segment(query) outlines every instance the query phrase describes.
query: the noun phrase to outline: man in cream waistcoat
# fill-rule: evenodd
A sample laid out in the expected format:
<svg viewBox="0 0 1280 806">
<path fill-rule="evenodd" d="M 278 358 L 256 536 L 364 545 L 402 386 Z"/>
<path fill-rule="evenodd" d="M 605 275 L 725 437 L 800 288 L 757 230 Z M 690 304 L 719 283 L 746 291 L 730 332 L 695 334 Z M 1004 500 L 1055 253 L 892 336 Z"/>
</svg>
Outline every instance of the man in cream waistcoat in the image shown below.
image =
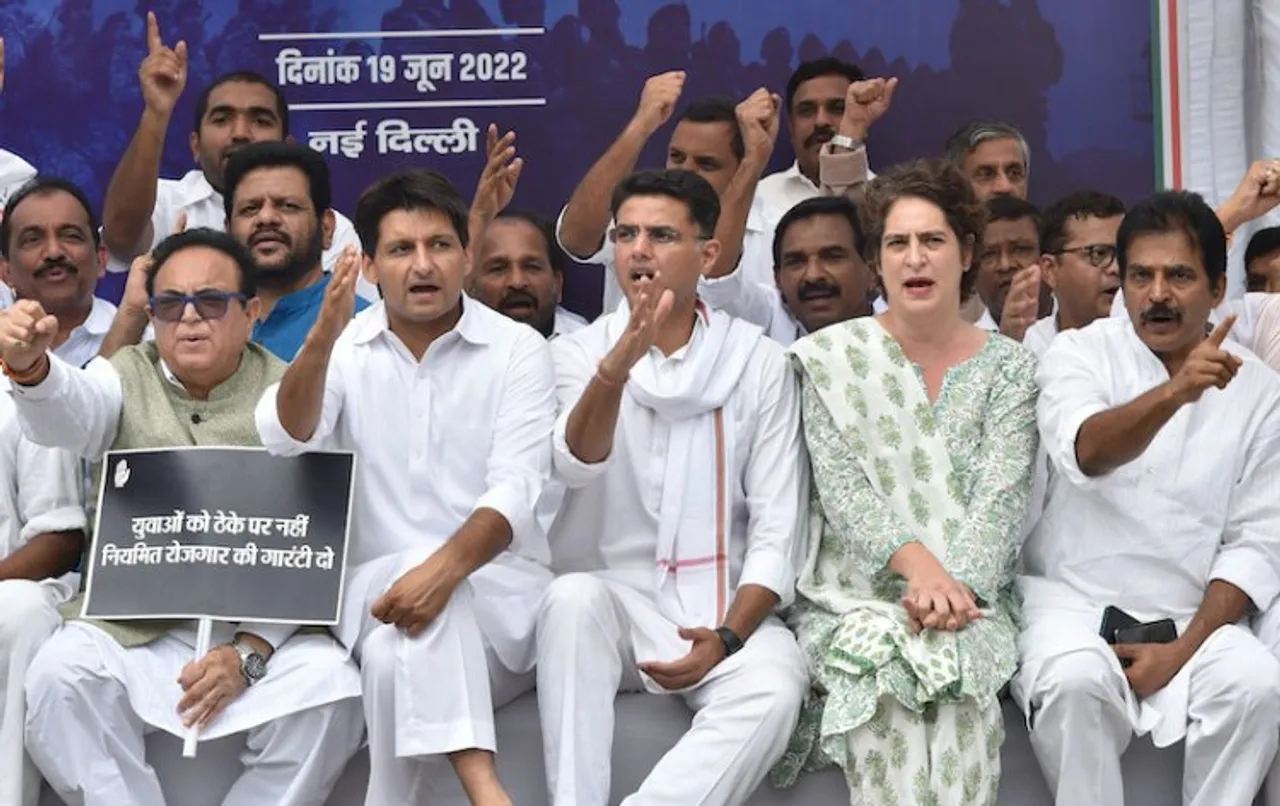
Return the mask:
<svg viewBox="0 0 1280 806">
<path fill-rule="evenodd" d="M 198 724 L 205 739 L 248 731 L 244 771 L 223 804 L 308 804 L 323 803 L 363 736 L 357 671 L 340 646 L 328 635 L 300 634 L 290 625 L 240 623 L 215 625 L 213 649 L 193 662 L 194 626 L 186 622 L 94 623 L 78 618 L 79 604 L 72 601 L 65 610 L 69 620 L 40 648 L 27 673 L 27 752 L 61 798 L 84 805 L 164 804 L 159 781 L 145 759 L 144 734 L 156 730 L 182 736 L 185 727 Z M 284 364 L 248 340 L 258 308 L 253 260 L 232 237 L 205 228 L 173 236 L 156 248 L 147 288 L 156 341 L 119 350 L 110 360 L 97 359 L 80 371 L 47 352 L 58 323 L 34 301 L 19 301 L 0 318 L 0 355 L 14 384 L 16 409 L 25 435 L 37 444 L 68 449 L 93 462 L 107 450 L 187 446 L 257 446 L 252 409 L 264 390 L 284 374 Z"/>
</svg>

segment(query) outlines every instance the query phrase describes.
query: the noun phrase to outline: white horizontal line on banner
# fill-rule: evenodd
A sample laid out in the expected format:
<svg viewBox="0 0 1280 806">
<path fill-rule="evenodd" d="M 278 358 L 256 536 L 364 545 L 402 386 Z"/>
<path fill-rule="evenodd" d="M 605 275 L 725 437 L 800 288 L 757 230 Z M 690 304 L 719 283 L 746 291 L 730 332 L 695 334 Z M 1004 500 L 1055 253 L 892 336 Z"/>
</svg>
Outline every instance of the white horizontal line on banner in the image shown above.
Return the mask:
<svg viewBox="0 0 1280 806">
<path fill-rule="evenodd" d="M 376 110 L 442 108 L 544 106 L 547 102 L 545 98 L 508 98 L 506 99 L 476 99 L 454 100 L 367 102 L 325 102 L 290 104 L 288 108 L 292 111 Z"/>
<path fill-rule="evenodd" d="M 514 28 L 473 29 L 441 29 L 417 31 L 368 31 L 346 32 L 302 32 L 262 33 L 258 35 L 258 41 L 323 40 L 427 38 L 543 35 L 547 30 L 542 27 L 518 27 Z"/>
</svg>

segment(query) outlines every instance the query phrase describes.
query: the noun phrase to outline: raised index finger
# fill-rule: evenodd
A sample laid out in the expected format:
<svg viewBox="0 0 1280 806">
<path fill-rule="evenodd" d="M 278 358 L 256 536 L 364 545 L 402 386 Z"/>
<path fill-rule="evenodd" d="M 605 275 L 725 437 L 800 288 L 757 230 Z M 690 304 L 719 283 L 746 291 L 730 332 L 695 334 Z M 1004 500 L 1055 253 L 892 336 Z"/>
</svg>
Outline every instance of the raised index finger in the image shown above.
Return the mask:
<svg viewBox="0 0 1280 806">
<path fill-rule="evenodd" d="M 163 49 L 164 45 L 159 32 L 158 23 L 154 12 L 148 12 L 147 17 L 147 40 L 149 52 L 154 54 Z"/>
<path fill-rule="evenodd" d="M 1237 314 L 1231 313 L 1212 331 L 1207 340 L 1215 347 L 1221 347 L 1226 337 L 1237 320 Z"/>
</svg>

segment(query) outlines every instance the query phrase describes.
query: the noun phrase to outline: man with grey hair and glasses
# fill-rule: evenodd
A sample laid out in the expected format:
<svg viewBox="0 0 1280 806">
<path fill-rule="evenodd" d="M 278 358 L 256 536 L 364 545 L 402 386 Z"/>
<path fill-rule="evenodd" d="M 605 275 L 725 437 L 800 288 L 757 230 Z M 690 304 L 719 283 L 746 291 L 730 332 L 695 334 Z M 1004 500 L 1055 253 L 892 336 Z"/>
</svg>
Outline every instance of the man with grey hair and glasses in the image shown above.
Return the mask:
<svg viewBox="0 0 1280 806">
<path fill-rule="evenodd" d="M 985 202 L 994 196 L 1011 196 L 1026 199 L 1030 163 L 1029 147 L 1022 133 L 1013 125 L 998 121 L 978 121 L 966 124 L 953 134 L 946 142 L 946 157 L 968 178 L 979 200 Z"/>
</svg>

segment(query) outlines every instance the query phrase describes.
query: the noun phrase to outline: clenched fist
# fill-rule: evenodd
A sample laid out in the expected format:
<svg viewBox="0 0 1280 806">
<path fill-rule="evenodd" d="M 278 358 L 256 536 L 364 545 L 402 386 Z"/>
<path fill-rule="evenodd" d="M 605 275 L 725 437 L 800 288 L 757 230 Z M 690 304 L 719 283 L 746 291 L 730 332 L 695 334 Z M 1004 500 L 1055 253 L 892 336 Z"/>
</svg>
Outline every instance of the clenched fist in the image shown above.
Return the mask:
<svg viewBox="0 0 1280 806">
<path fill-rule="evenodd" d="M 634 119 L 643 129 L 649 136 L 669 120 L 682 92 L 686 77 L 684 71 L 671 71 L 650 77 L 645 83 Z"/>
<path fill-rule="evenodd" d="M 11 307 L 0 313 L 0 359 L 13 372 L 21 374 L 32 368 L 49 349 L 58 331 L 58 322 L 55 316 L 46 313 L 40 303 L 33 300 L 26 299 L 16 301 Z"/>
</svg>

